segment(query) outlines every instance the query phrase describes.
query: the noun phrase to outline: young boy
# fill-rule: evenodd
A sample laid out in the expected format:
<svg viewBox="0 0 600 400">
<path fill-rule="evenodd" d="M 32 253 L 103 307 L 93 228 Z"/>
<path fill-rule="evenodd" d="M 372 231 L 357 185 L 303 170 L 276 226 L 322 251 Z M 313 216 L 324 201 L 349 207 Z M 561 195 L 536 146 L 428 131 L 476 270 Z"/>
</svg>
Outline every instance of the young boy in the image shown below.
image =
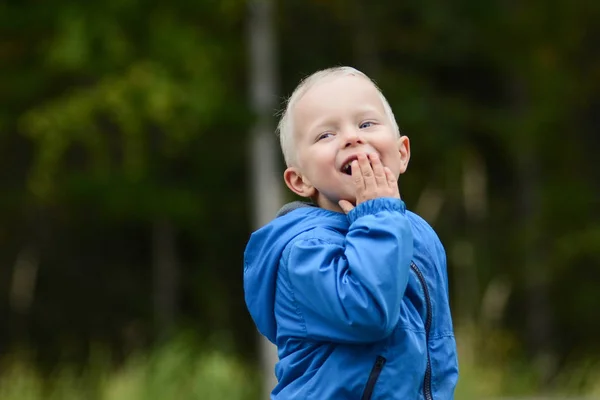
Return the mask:
<svg viewBox="0 0 600 400">
<path fill-rule="evenodd" d="M 397 184 L 398 176 L 405 172 L 410 158 L 409 138 L 401 135 L 389 104 L 374 83 L 362 73 L 348 66 L 317 72 L 303 81 L 291 96 L 279 124 L 281 144 L 287 167 L 284 174 L 285 183 L 295 194 L 311 199 L 312 203 L 295 202 L 284 207 L 272 222 L 252 234 L 245 252 L 244 283 L 246 304 L 258 330 L 277 346 L 279 359 L 275 372 L 278 380 L 271 399 L 350 399 L 452 399 L 458 375 L 456 348 L 449 305 L 445 252 L 433 229 L 421 218 L 405 209 Z"/>
</svg>

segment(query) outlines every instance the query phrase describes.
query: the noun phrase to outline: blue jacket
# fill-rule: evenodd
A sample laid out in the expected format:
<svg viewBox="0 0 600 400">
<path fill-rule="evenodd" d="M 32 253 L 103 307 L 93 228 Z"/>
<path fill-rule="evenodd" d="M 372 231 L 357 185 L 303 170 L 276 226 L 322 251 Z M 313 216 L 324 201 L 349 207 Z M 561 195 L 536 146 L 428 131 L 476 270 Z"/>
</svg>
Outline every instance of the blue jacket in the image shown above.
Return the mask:
<svg viewBox="0 0 600 400">
<path fill-rule="evenodd" d="M 270 223 L 252 234 L 244 255 L 244 287 L 246 304 L 258 330 L 277 346 L 279 358 L 275 371 L 278 383 L 271 395 L 271 399 L 283 400 L 368 399 L 418 399 L 431 400 L 452 399 L 458 375 L 456 348 L 449 305 L 445 252 L 435 232 L 423 219 L 406 210 L 401 199 L 377 198 L 360 204 L 347 215 L 307 205 L 282 213 Z"/>
</svg>

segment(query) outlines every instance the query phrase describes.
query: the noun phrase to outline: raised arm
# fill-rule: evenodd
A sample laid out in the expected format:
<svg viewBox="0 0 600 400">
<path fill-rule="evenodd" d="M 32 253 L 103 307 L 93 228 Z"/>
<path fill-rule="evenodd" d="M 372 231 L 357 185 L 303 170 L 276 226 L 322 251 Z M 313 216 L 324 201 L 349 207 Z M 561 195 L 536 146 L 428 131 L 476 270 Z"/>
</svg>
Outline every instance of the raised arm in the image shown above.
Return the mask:
<svg viewBox="0 0 600 400">
<path fill-rule="evenodd" d="M 318 340 L 361 343 L 377 341 L 389 335 L 398 322 L 401 302 L 407 283 L 410 264 L 413 252 L 413 239 L 403 201 L 393 198 L 380 198 L 361 203 L 348 214 L 351 224 L 346 238 L 335 238 L 331 232 L 318 227 L 290 245 L 282 266 L 287 273 L 298 311 L 304 323 L 304 331 L 307 338 Z"/>
</svg>

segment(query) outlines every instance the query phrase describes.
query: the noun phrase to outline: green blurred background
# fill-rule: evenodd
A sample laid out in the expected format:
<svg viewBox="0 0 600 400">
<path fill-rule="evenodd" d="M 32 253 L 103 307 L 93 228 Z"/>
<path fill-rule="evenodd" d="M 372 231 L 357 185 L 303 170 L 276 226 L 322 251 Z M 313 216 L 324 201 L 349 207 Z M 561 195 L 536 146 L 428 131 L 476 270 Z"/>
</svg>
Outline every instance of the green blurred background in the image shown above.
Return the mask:
<svg viewBox="0 0 600 400">
<path fill-rule="evenodd" d="M 353 65 L 375 79 L 392 105 L 402 132 L 411 138 L 412 156 L 409 172 L 399 182 L 407 205 L 434 225 L 446 248 L 461 375 L 456 399 L 472 399 L 543 395 L 600 397 L 600 323 L 598 286 L 600 282 L 600 135 L 600 2 L 468 0 L 444 1 L 268 0 L 107 0 L 103 2 L 0 0 L 0 317 L 0 400 L 83 399 L 97 400 L 178 399 L 256 399 L 261 398 L 260 341 L 243 303 L 242 256 L 250 232 L 271 217 L 274 209 L 291 198 L 279 180 L 283 166 L 273 131 L 275 113 L 303 76 L 333 65 Z"/>
</svg>

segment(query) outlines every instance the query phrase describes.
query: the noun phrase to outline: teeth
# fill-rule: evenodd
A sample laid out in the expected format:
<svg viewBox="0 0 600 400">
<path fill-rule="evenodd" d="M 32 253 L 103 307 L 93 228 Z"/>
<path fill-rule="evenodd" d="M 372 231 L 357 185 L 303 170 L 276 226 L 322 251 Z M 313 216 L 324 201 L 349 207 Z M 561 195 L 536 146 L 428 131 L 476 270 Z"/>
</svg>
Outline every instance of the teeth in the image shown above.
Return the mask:
<svg viewBox="0 0 600 400">
<path fill-rule="evenodd" d="M 351 162 L 348 162 L 343 166 L 342 171 L 343 172 L 349 175 L 353 174 L 352 173 L 351 168 Z"/>
<path fill-rule="evenodd" d="M 351 160 L 342 167 L 341 171 L 349 175 L 352 175 L 351 164 L 354 160 L 355 159 Z M 371 166 L 372 168 L 372 163 L 369 163 Z"/>
</svg>

